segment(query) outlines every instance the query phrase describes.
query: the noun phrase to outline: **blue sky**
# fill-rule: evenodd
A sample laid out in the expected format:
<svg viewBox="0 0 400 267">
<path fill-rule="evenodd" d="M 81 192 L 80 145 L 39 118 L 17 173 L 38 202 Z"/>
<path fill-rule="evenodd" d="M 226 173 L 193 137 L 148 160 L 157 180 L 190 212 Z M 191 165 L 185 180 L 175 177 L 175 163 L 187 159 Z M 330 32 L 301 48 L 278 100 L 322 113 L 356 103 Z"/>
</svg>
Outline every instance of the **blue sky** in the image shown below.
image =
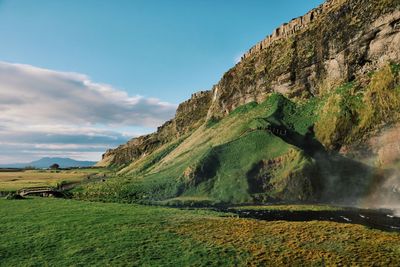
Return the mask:
<svg viewBox="0 0 400 267">
<path fill-rule="evenodd" d="M 133 135 L 150 131 L 167 118 L 145 111 L 148 104 L 153 110 L 156 105 L 165 114 L 172 116 L 177 104 L 190 97 L 191 93 L 209 88 L 219 80 L 223 73 L 235 64 L 235 59 L 271 32 L 279 25 L 305 13 L 323 2 L 319 0 L 282 0 L 278 1 L 258 0 L 156 0 L 34 0 L 0 0 L 0 60 L 4 65 L 0 71 L 24 75 L 21 80 L 26 79 L 24 86 L 29 86 L 29 80 L 42 81 L 41 74 L 50 79 L 49 71 L 55 71 L 57 76 L 65 79 L 67 73 L 75 73 L 67 79 L 72 79 L 73 83 L 100 90 L 103 98 L 109 98 L 104 93 L 108 87 L 114 96 L 115 106 L 122 100 L 126 108 L 121 113 L 126 115 L 133 114 L 139 118 L 142 111 L 147 116 L 148 120 L 125 120 L 115 115 L 106 120 L 96 116 L 83 121 L 75 120 L 70 115 L 64 126 L 68 126 L 70 130 L 91 128 L 97 131 L 114 131 L 116 135 L 125 137 L 113 142 L 104 141 L 104 146 L 99 146 L 98 151 L 91 154 L 80 153 L 82 159 L 94 159 L 100 155 L 103 148 L 115 146 L 119 142 L 123 142 Z M 18 93 L 19 87 L 4 74 L 0 80 L 0 97 L 6 93 L 8 98 L 22 96 L 22 90 Z M 10 126 L 7 122 L 22 123 L 16 114 L 18 109 L 8 106 L 10 117 L 0 116 L 0 139 Z M 25 154 L 16 152 L 14 157 L 0 157 L 0 162 L 34 159 L 45 154 Z M 43 112 L 34 117 L 36 123 L 31 127 L 46 129 L 53 123 Z M 69 91 L 65 84 L 59 87 L 45 80 L 56 92 Z M 94 104 L 92 109 L 104 107 L 102 102 Z M 117 125 L 110 123 L 113 119 L 122 121 Z M 36 88 L 38 95 L 42 93 L 39 84 Z M 85 111 L 76 117 L 89 116 Z M 68 112 L 72 110 L 71 105 L 65 105 Z M 0 144 L 8 143 L 4 136 Z M 124 102 L 123 97 L 129 98 L 131 102 Z M 141 102 L 140 108 L 132 107 Z M 64 153 L 60 148 L 57 156 Z M 23 92 L 33 92 L 29 88 Z M 26 106 L 23 110 L 34 107 Z M 76 149 L 77 156 L 81 150 Z M 80 138 L 76 143 L 82 143 Z"/>
</svg>

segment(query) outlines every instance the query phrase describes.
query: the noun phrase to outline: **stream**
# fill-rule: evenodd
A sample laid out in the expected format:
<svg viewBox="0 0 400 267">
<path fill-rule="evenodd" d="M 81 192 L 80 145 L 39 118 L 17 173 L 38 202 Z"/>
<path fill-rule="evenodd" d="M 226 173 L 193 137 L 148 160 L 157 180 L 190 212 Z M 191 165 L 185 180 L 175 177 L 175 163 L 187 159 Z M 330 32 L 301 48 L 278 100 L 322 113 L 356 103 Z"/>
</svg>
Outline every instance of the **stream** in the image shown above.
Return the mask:
<svg viewBox="0 0 400 267">
<path fill-rule="evenodd" d="M 249 218 L 268 221 L 276 221 L 280 220 L 287 221 L 294 221 L 298 222 L 305 221 L 329 221 L 341 223 L 360 224 L 372 228 L 387 231 L 391 231 L 400 232 L 400 217 L 394 216 L 392 211 L 388 210 L 376 210 L 368 209 L 348 208 L 341 210 L 311 211 L 270 210 L 259 210 L 227 208 L 218 208 L 214 210 L 222 212 L 228 212 L 236 214 L 242 218 Z"/>
</svg>

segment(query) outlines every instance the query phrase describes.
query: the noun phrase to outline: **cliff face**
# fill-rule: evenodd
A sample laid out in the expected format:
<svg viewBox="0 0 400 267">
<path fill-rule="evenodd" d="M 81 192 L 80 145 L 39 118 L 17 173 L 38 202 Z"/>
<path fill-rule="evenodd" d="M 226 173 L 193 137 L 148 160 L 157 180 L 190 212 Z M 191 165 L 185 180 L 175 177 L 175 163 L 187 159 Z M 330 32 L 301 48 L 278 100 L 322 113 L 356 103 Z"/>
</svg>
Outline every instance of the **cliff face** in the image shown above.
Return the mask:
<svg viewBox="0 0 400 267">
<path fill-rule="evenodd" d="M 201 91 L 192 95 L 190 99 L 184 102 L 179 105 L 174 119 L 176 130 L 179 136 L 181 136 L 200 126 L 200 124 L 204 123 L 206 115 L 210 106 L 211 102 L 211 91 Z"/>
<path fill-rule="evenodd" d="M 400 0 L 378 0 L 374 1 L 358 0 L 345 1 L 341 0 L 331 0 L 301 17 L 281 26 L 272 34 L 249 50 L 242 58 L 241 62 L 227 72 L 213 90 L 213 101 L 208 115 L 224 116 L 240 105 L 253 101 L 259 102 L 265 99 L 266 94 L 272 92 L 279 92 L 290 97 L 300 97 L 305 98 L 321 94 L 326 90 L 334 86 L 354 79 L 376 69 L 381 64 L 388 61 L 399 62 L 400 56 Z"/>
<path fill-rule="evenodd" d="M 214 203 L 262 203 L 274 201 L 336 201 L 347 204 L 362 200 L 381 205 L 400 202 L 400 152 L 398 144 L 400 125 L 400 0 L 330 0 L 303 16 L 283 25 L 245 54 L 240 62 L 226 73 L 212 90 L 197 93 L 178 107 L 175 118 L 167 122 L 154 133 L 133 139 L 120 147 L 107 151 L 99 165 L 118 167 L 118 174 L 115 178 L 88 187 L 83 193 L 84 197 L 104 200 L 152 203 L 160 201 L 194 201 L 205 200 Z"/>
<path fill-rule="evenodd" d="M 369 73 L 387 62 L 400 62 L 400 0 L 376 0 L 372 1 L 362 0 L 330 0 L 305 15 L 282 25 L 270 35 L 249 50 L 238 64 L 227 72 L 212 90 L 197 93 L 178 107 L 175 118 L 167 122 L 154 133 L 134 139 L 116 149 L 108 150 L 98 164 L 100 166 L 120 166 L 125 165 L 152 152 L 167 142 L 184 136 L 197 128 L 208 119 L 224 117 L 239 106 L 254 101 L 261 103 L 271 92 L 278 92 L 292 99 L 300 98 L 304 99 L 325 94 L 337 85 L 356 79 L 361 80 Z"/>
<path fill-rule="evenodd" d="M 190 99 L 180 104 L 177 109 L 175 118 L 169 121 L 168 121 L 158 128 L 156 132 L 151 134 L 134 138 L 127 143 L 120 146 L 115 149 L 110 149 L 102 156 L 102 160 L 96 164 L 99 166 L 123 166 L 132 162 L 151 153 L 162 145 L 171 141 L 182 137 L 203 123 L 211 103 L 211 91 L 202 91 L 191 95 L 193 96 Z"/>
</svg>

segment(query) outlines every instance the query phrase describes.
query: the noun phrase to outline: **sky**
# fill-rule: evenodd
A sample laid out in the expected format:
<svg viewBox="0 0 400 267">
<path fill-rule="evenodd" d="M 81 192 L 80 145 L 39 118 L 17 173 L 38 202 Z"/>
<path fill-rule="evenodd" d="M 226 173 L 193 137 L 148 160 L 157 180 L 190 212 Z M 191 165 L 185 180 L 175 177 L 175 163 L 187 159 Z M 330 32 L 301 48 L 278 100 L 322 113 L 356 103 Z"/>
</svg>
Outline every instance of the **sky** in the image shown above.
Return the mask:
<svg viewBox="0 0 400 267">
<path fill-rule="evenodd" d="M 244 52 L 271 33 L 279 25 L 303 14 L 322 3 L 322 0 L 127 0 L 0 0 L 0 163 L 28 162 L 47 156 L 69 157 L 80 160 L 99 160 L 106 149 L 115 147 L 135 136 L 151 132 L 165 121 L 173 117 L 178 103 L 188 99 L 193 92 L 210 89 L 229 68 L 233 67 Z"/>
</svg>

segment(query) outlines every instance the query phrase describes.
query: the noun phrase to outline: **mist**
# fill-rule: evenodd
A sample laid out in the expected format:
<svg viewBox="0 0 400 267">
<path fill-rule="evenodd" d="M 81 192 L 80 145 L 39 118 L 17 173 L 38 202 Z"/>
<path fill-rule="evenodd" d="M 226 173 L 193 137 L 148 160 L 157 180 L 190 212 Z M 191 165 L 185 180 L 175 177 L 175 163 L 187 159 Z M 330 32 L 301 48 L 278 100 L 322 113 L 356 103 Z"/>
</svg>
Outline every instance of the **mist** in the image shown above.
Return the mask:
<svg viewBox="0 0 400 267">
<path fill-rule="evenodd" d="M 371 138 L 368 146 L 371 148 L 369 162 L 373 168 L 372 179 L 365 197 L 361 198 L 359 204 L 363 207 L 369 208 L 390 209 L 394 211 L 394 215 L 400 217 L 400 125 L 396 125 L 396 126 L 383 130 L 377 137 Z"/>
</svg>

